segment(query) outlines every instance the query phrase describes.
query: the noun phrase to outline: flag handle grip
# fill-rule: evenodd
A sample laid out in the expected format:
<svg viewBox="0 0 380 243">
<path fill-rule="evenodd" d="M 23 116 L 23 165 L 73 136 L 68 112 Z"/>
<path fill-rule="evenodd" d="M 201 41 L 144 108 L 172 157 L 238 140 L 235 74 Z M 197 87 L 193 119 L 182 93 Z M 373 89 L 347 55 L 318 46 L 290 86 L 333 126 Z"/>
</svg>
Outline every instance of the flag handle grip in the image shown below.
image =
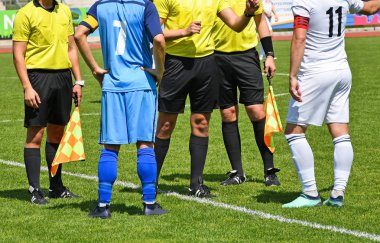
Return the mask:
<svg viewBox="0 0 380 243">
<path fill-rule="evenodd" d="M 268 72 L 266 76 L 267 80 L 269 84 L 270 87 L 272 84 L 270 76 L 271 78 L 271 72 L 269 69 Z M 265 69 L 265 61 L 263 62 L 264 66 L 264 71 Z"/>
<path fill-rule="evenodd" d="M 76 94 L 75 94 L 73 98 L 75 106 L 76 107 L 78 107 L 78 98 Z"/>
</svg>

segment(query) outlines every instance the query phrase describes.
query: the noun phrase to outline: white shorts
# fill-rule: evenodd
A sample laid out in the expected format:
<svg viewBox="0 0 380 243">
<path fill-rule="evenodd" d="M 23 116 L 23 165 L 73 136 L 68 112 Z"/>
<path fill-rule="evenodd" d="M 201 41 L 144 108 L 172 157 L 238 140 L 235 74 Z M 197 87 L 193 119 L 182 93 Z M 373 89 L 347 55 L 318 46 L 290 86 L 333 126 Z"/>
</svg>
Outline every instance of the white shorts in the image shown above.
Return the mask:
<svg viewBox="0 0 380 243">
<path fill-rule="evenodd" d="M 300 89 L 302 93 L 302 102 L 298 102 L 291 98 L 289 104 L 287 122 L 293 124 L 304 126 L 312 125 L 321 126 L 325 120 L 326 124 L 335 123 L 349 123 L 349 95 L 351 87 L 352 77 L 350 69 L 343 69 L 341 70 L 335 70 L 318 73 L 306 74 L 301 74 L 298 78 Z"/>
</svg>

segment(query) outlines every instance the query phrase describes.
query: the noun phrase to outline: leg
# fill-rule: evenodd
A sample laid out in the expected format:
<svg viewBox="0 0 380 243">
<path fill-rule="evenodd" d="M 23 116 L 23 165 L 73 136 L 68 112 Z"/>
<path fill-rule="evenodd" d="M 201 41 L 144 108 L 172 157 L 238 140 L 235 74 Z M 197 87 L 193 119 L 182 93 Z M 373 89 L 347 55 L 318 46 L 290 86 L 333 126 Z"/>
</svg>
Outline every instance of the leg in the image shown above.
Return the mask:
<svg viewBox="0 0 380 243">
<path fill-rule="evenodd" d="M 94 210 L 89 213 L 88 217 L 99 218 L 111 218 L 111 213 L 109 209 L 111 199 L 112 195 L 112 189 L 113 185 L 116 180 L 117 176 L 117 171 L 118 153 L 121 145 L 116 145 L 104 144 L 101 152 L 99 161 L 98 166 L 98 195 L 99 201 L 98 205 Z"/>
<path fill-rule="evenodd" d="M 307 141 L 305 136 L 306 128 L 302 126 L 288 123 L 286 127 L 285 136 L 289 144 L 292 155 L 293 161 L 299 176 L 302 185 L 302 189 L 303 193 L 298 198 L 291 202 L 283 205 L 282 207 L 287 208 L 312 207 L 322 204 L 317 190 L 314 172 L 314 160 L 312 151 Z"/>
<path fill-rule="evenodd" d="M 27 128 L 27 134 L 26 141 L 24 147 L 24 157 L 25 165 L 29 186 L 29 191 L 32 195 L 31 202 L 37 204 L 44 204 L 49 203 L 44 197 L 40 189 L 40 177 L 41 157 L 40 152 L 41 142 L 43 137 L 44 131 L 44 127 L 35 127 L 31 126 Z"/>
<path fill-rule="evenodd" d="M 353 159 L 353 150 L 349 134 L 348 124 L 342 123 L 332 123 L 328 124 L 328 128 L 333 140 L 334 148 L 334 186 L 331 192 L 330 197 L 327 201 L 323 202 L 328 205 L 333 206 L 339 207 L 343 206 L 343 199 L 345 190 L 349 177 L 352 165 Z"/>
<path fill-rule="evenodd" d="M 178 114 L 169 113 L 163 112 L 159 112 L 158 120 L 157 125 L 156 138 L 154 150 L 156 155 L 157 165 L 157 181 L 159 177 L 159 175 L 161 170 L 166 156 L 169 148 L 171 135 L 175 127 L 178 115 Z"/>
<path fill-rule="evenodd" d="M 267 186 L 276 185 L 281 185 L 275 173 L 280 171 L 276 168 L 274 168 L 273 153 L 269 150 L 264 141 L 265 119 L 265 113 L 263 104 L 256 104 L 254 105 L 250 105 L 245 107 L 248 115 L 253 125 L 256 143 L 261 155 L 263 161 L 264 167 L 264 181 Z"/>
<path fill-rule="evenodd" d="M 52 177 L 50 172 L 55 155 L 59 146 L 60 141 L 63 135 L 65 126 L 60 125 L 48 124 L 47 129 L 47 139 L 45 149 L 46 160 L 48 168 L 48 172 L 50 185 L 49 190 L 49 197 L 52 198 L 59 197 L 63 193 L 65 189 L 62 182 L 62 164 L 59 165 L 56 175 Z"/>
<path fill-rule="evenodd" d="M 207 187 L 203 185 L 203 172 L 207 153 L 208 147 L 208 136 L 209 124 L 211 113 L 192 113 L 190 120 L 192 133 L 191 133 L 189 145 L 189 149 L 191 157 L 190 194 L 201 197 L 209 196 L 210 193 Z"/>
<path fill-rule="evenodd" d="M 222 118 L 222 127 L 223 139 L 224 143 L 229 159 L 232 168 L 232 172 L 228 172 L 229 178 L 222 182 L 221 185 L 230 185 L 243 183 L 246 179 L 242 165 L 241 152 L 241 142 L 238 124 L 237 120 L 238 114 L 238 105 L 223 109 L 220 109 L 221 114 Z"/>
<path fill-rule="evenodd" d="M 156 194 L 157 166 L 156 165 L 155 153 L 153 147 L 153 143 L 149 142 L 141 142 L 141 141 L 136 144 L 137 149 L 137 170 L 142 186 L 143 202 L 144 208 L 143 213 L 146 215 L 159 215 L 167 213 L 167 211 L 161 208 L 160 205 L 155 202 Z"/>
</svg>

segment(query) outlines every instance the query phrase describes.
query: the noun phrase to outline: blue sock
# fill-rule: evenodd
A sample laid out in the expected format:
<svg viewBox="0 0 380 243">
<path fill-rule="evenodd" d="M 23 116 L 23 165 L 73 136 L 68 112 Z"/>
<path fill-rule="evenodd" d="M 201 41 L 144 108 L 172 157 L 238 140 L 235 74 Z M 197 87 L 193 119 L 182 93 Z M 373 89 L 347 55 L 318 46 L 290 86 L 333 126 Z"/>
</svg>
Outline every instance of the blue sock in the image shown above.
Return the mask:
<svg viewBox="0 0 380 243">
<path fill-rule="evenodd" d="M 99 204 L 105 204 L 109 205 L 111 200 L 112 192 L 112 187 L 117 177 L 117 166 L 118 152 L 112 150 L 102 149 L 98 165 L 99 188 L 98 190 L 99 200 Z"/>
<path fill-rule="evenodd" d="M 157 171 L 157 167 L 154 150 L 153 148 L 145 148 L 137 150 L 137 170 L 142 186 L 143 201 L 147 203 L 154 203 L 156 195 L 156 183 Z"/>
</svg>

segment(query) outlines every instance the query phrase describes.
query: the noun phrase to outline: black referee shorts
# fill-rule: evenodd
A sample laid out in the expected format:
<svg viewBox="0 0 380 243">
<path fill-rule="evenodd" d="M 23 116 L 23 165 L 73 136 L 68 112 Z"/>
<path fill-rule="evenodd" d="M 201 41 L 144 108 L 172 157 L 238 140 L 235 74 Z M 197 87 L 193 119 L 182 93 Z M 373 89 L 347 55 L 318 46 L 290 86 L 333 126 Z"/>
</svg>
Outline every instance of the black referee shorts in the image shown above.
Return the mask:
<svg viewBox="0 0 380 243">
<path fill-rule="evenodd" d="M 38 110 L 30 107 L 25 104 L 25 116 L 24 125 L 25 127 L 34 126 L 39 126 L 46 127 L 48 123 L 58 125 L 66 125 L 70 118 L 72 103 L 72 78 L 70 69 L 60 70 L 50 70 L 35 69 L 31 70 L 28 70 L 28 76 L 33 88 L 38 94 L 41 100 Z"/>
<path fill-rule="evenodd" d="M 191 107 L 191 112 L 196 113 L 210 113 L 213 109 L 217 108 L 218 95 L 219 87 L 218 78 L 215 77 L 216 73 L 216 67 L 214 55 L 198 58 L 190 58 L 174 56 L 166 54 L 165 69 L 164 75 L 159 87 L 158 104 L 158 109 L 160 112 L 175 113 L 183 113 L 187 97 L 189 94 Z"/>
<path fill-rule="evenodd" d="M 215 59 L 217 64 L 220 80 L 220 88 L 219 105 L 221 109 L 225 109 L 234 106 L 238 104 L 238 97 L 237 88 L 239 88 L 240 95 L 239 102 L 240 103 L 246 106 L 257 104 L 263 104 L 264 100 L 264 88 L 260 65 L 259 57 L 255 48 L 242 52 L 225 53 L 221 52 L 215 52 Z"/>
</svg>

